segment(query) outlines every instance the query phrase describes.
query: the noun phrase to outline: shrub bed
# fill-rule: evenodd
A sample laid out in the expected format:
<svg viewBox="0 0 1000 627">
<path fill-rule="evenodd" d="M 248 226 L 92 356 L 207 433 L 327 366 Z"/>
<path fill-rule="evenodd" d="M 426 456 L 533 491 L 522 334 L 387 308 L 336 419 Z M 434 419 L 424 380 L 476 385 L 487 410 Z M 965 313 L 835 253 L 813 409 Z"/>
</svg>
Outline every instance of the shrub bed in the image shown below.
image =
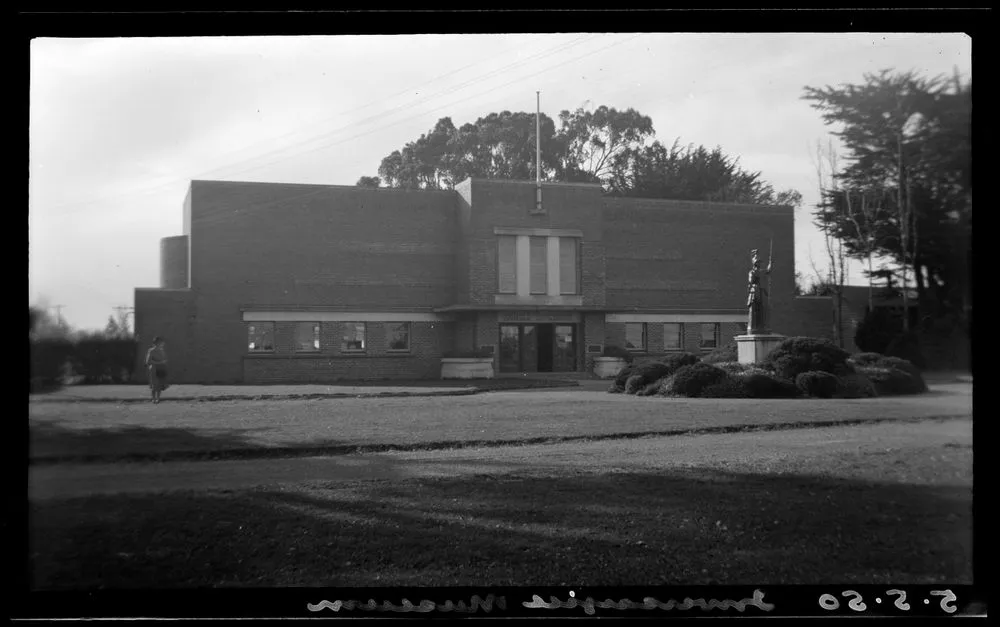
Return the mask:
<svg viewBox="0 0 1000 627">
<path fill-rule="evenodd" d="M 827 339 L 804 337 L 792 337 L 784 340 L 769 354 L 762 365 L 766 369 L 785 379 L 793 380 L 800 374 L 811 371 L 821 371 L 833 374 L 845 374 L 851 370 L 846 361 L 851 355 Z"/>
<path fill-rule="evenodd" d="M 696 363 L 679 368 L 673 376 L 673 393 L 688 397 L 697 397 L 705 387 L 718 383 L 726 379 L 728 375 L 725 371 L 710 364 Z"/>
<path fill-rule="evenodd" d="M 729 375 L 724 379 L 716 383 L 709 385 L 702 389 L 701 394 L 702 398 L 751 398 L 750 393 L 746 385 L 745 378 L 741 376 L 737 376 Z"/>
<path fill-rule="evenodd" d="M 736 362 L 738 359 L 738 350 L 736 342 L 733 341 L 708 353 L 701 357 L 702 362 L 710 364 L 717 364 L 721 362 Z"/>
<path fill-rule="evenodd" d="M 698 357 L 689 353 L 679 353 L 667 356 L 663 360 L 629 365 L 622 369 L 616 377 L 612 389 L 627 393 L 634 393 L 645 386 L 672 374 L 682 367 L 698 362 Z M 640 377 L 633 392 L 629 392 L 627 388 L 627 381 L 634 376 Z"/>
<path fill-rule="evenodd" d="M 795 380 L 796 387 L 804 394 L 811 397 L 824 398 L 832 398 L 836 393 L 838 389 L 839 380 L 837 376 L 828 372 L 818 371 L 808 371 L 798 375 Z"/>
<path fill-rule="evenodd" d="M 853 373 L 838 377 L 838 385 L 835 397 L 851 399 L 854 398 L 868 398 L 875 397 L 877 394 L 873 383 L 867 376 L 861 373 Z"/>
<path fill-rule="evenodd" d="M 800 395 L 794 381 L 780 377 L 766 371 L 764 372 L 752 372 L 743 376 L 743 385 L 750 397 L 755 398 L 794 398 Z"/>
<path fill-rule="evenodd" d="M 926 385 L 921 378 L 915 377 L 905 370 L 889 367 L 865 367 L 860 369 L 860 373 L 866 376 L 873 384 L 877 395 L 882 396 L 920 394 L 927 390 Z"/>
<path fill-rule="evenodd" d="M 852 355 L 848 362 L 859 368 L 893 368 L 904 371 L 911 375 L 919 384 L 921 391 L 926 391 L 927 387 L 920 370 L 912 363 L 902 358 L 882 355 L 878 353 L 868 352 Z"/>
</svg>

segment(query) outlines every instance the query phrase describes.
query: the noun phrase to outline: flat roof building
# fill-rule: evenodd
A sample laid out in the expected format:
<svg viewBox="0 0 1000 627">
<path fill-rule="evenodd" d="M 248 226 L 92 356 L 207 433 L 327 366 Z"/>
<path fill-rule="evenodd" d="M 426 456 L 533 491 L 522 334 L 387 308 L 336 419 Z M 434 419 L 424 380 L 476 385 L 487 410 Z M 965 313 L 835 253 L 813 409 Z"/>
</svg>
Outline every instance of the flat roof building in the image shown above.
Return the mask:
<svg viewBox="0 0 1000 627">
<path fill-rule="evenodd" d="M 439 378 L 442 356 L 478 351 L 492 354 L 495 373 L 586 371 L 587 357 L 600 355 L 606 345 L 617 345 L 649 357 L 677 351 L 707 352 L 745 331 L 749 250 L 773 247 L 772 328 L 783 335 L 832 335 L 831 300 L 795 298 L 793 208 L 787 207 L 608 197 L 598 185 L 543 183 L 541 211 L 536 205 L 535 182 L 468 179 L 449 191 L 435 191 L 266 183 L 192 181 L 184 205 L 184 233 L 161 241 L 161 287 L 136 289 L 134 325 L 143 344 L 158 334 L 168 340 L 172 379 L 177 382 L 222 383 L 331 382 L 341 380 Z"/>
</svg>

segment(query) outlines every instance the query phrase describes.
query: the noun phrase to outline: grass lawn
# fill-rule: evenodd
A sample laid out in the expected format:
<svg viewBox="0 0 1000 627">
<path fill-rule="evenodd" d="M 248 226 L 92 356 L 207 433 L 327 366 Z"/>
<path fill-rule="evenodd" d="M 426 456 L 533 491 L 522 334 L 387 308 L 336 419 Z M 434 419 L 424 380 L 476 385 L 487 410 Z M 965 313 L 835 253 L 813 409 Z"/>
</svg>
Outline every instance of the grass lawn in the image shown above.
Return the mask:
<svg viewBox="0 0 1000 627">
<path fill-rule="evenodd" d="M 563 439 L 665 433 L 698 429 L 723 429 L 749 425 L 772 425 L 972 415 L 971 385 L 953 384 L 934 387 L 931 393 L 917 396 L 846 400 L 675 399 L 643 398 L 576 389 L 513 391 L 472 396 L 261 401 L 165 402 L 161 404 L 33 402 L 29 404 L 30 456 L 34 462 L 63 460 L 208 458 L 351 452 L 357 450 L 413 449 L 496 443 L 528 443 Z"/>
<path fill-rule="evenodd" d="M 721 435 L 689 436 L 626 441 L 382 455 L 383 463 L 479 461 L 478 469 L 457 469 L 441 477 L 339 482 L 315 480 L 284 486 L 101 496 L 32 502 L 30 509 L 32 585 L 43 589 L 223 586 L 433 586 L 726 584 L 971 583 L 971 424 L 966 420 Z"/>
</svg>

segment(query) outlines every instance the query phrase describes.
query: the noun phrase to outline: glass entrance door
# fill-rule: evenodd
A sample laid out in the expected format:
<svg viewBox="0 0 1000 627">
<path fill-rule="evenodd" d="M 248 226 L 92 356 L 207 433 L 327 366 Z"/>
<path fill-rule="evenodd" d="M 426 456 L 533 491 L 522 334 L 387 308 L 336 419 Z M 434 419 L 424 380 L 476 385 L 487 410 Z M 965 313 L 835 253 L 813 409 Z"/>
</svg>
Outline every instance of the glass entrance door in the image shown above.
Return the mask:
<svg viewBox="0 0 1000 627">
<path fill-rule="evenodd" d="M 500 324 L 499 354 L 500 372 L 572 372 L 576 370 L 576 356 L 575 325 L 533 324 Z"/>
<path fill-rule="evenodd" d="M 500 372 L 521 372 L 520 347 L 520 325 L 500 325 L 500 331 L 499 364 Z"/>
<path fill-rule="evenodd" d="M 572 372 L 576 370 L 576 345 L 574 335 L 574 325 L 554 325 L 553 372 Z"/>
</svg>

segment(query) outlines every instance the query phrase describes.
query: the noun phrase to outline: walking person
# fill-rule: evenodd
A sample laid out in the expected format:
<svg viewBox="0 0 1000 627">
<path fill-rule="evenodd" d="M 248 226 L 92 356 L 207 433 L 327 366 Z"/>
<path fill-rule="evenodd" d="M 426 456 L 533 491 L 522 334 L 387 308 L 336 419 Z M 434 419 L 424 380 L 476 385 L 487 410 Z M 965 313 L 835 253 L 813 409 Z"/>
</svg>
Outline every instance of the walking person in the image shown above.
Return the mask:
<svg viewBox="0 0 1000 627">
<path fill-rule="evenodd" d="M 145 362 L 148 370 L 150 388 L 152 395 L 152 401 L 155 405 L 159 402 L 161 393 L 167 386 L 166 380 L 167 376 L 167 355 L 165 349 L 165 340 L 158 336 L 153 339 L 153 344 L 150 348 L 147 353 Z"/>
</svg>

